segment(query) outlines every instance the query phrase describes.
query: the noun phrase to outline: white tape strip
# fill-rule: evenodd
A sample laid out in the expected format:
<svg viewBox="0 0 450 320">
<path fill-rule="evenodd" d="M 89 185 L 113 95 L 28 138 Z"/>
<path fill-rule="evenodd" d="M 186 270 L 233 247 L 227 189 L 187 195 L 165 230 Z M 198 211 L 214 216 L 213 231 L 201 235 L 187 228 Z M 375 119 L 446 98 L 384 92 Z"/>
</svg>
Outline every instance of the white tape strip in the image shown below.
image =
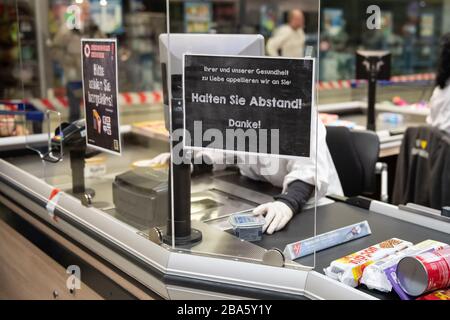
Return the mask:
<svg viewBox="0 0 450 320">
<path fill-rule="evenodd" d="M 57 221 L 57 217 L 55 216 L 54 212 L 62 193 L 63 192 L 58 189 L 53 189 L 50 195 L 49 200 L 46 206 L 46 209 L 51 218 L 55 221 Z"/>
</svg>

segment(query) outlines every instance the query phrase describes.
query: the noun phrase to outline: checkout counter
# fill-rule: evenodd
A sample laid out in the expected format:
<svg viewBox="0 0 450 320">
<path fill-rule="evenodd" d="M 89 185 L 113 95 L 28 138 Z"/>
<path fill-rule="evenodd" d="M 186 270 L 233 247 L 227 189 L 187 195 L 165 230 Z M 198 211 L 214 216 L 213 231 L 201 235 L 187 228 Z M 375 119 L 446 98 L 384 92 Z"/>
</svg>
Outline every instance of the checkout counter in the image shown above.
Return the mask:
<svg viewBox="0 0 450 320">
<path fill-rule="evenodd" d="M 25 220 L 41 225 L 38 229 L 57 234 L 56 240 L 73 244 L 71 251 L 75 246 L 88 253 L 84 260 L 88 261 L 93 257 L 110 268 L 97 268 L 97 272 L 105 275 L 119 287 L 132 293 L 147 291 L 165 299 L 232 299 L 239 298 L 262 299 L 398 299 L 395 294 L 385 294 L 367 289 L 363 286 L 352 288 L 325 276 L 323 269 L 336 259 L 393 237 L 416 243 L 428 239 L 450 242 L 450 219 L 376 201 L 368 201 L 359 207 L 343 202 L 330 202 L 325 205 L 308 209 L 293 218 L 285 229 L 273 235 L 264 235 L 261 241 L 250 243 L 236 238 L 226 226 L 229 214 L 250 209 L 258 205 L 272 200 L 272 196 L 280 191 L 272 186 L 248 180 L 232 170 L 193 178 L 191 187 L 192 201 L 192 227 L 201 231 L 203 236 L 201 242 L 189 245 L 173 247 L 162 242 L 155 236 L 149 223 L 132 217 L 118 210 L 113 197 L 113 185 L 117 179 L 132 168 L 133 162 L 139 159 L 148 159 L 166 150 L 167 145 L 151 139 L 146 139 L 129 131 L 124 138 L 124 150 L 121 158 L 103 154 L 107 171 L 96 178 L 86 178 L 86 186 L 94 190 L 96 194 L 90 206 L 86 206 L 68 192 L 71 188 L 70 162 L 66 159 L 55 164 L 43 163 L 37 154 L 20 154 L 13 156 L 4 153 L 0 163 L 0 202 Z M 372 231 L 371 235 L 319 252 L 315 256 L 308 256 L 295 261 L 271 259 L 270 254 L 277 248 L 282 251 L 287 244 L 314 236 L 314 223 L 319 234 L 359 222 L 368 220 Z M 125 282 L 109 274 L 109 272 L 122 275 Z M 91 286 L 95 290 L 95 280 Z"/>
<path fill-rule="evenodd" d="M 376 132 L 380 139 L 380 158 L 384 158 L 392 156 L 398 156 L 403 136 L 403 134 L 409 126 L 419 126 L 424 124 L 429 113 L 429 108 L 424 107 L 419 108 L 414 105 L 401 106 L 396 106 L 390 103 L 377 103 L 375 108 Z M 351 124 L 353 129 L 362 130 L 366 130 L 367 112 L 367 102 L 361 101 L 348 101 L 350 102 L 331 103 L 319 105 L 318 110 L 322 113 L 336 114 L 342 120 Z M 403 118 L 401 121 L 387 121 L 380 118 L 381 113 L 395 114 Z"/>
</svg>

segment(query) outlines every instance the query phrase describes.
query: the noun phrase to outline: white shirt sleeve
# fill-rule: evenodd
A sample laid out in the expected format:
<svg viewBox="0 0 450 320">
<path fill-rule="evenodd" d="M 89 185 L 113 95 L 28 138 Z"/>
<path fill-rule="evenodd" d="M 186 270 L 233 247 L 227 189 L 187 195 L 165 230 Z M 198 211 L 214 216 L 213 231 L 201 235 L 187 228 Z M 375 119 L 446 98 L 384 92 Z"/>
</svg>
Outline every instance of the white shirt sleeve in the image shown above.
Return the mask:
<svg viewBox="0 0 450 320">
<path fill-rule="evenodd" d="M 434 127 L 438 128 L 450 134 L 450 84 L 446 88 L 442 89 L 438 87 L 435 89 L 429 103 L 430 107 L 430 114 L 427 118 L 427 123 Z"/>
<path fill-rule="evenodd" d="M 330 183 L 329 181 L 330 174 L 329 170 L 335 167 L 331 164 L 328 156 L 327 147 L 325 139 L 325 126 L 320 122 L 319 124 L 318 149 L 316 151 L 315 142 L 315 136 L 312 137 L 312 141 L 310 158 L 306 159 L 288 161 L 287 169 L 288 173 L 283 182 L 283 191 L 286 190 L 289 184 L 296 180 L 300 180 L 311 185 L 317 186 L 317 194 L 318 198 L 322 198 L 327 194 Z M 316 153 L 317 155 L 317 164 L 316 161 Z"/>
</svg>

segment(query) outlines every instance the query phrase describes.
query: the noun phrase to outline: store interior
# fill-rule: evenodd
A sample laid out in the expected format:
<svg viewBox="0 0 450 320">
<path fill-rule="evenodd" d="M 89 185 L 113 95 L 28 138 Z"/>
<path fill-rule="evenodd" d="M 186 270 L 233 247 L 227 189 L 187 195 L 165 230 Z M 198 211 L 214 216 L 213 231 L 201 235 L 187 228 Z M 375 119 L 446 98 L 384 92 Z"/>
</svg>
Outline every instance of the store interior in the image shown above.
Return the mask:
<svg viewBox="0 0 450 320">
<path fill-rule="evenodd" d="M 445 252 L 449 258 L 450 232 L 450 138 L 450 96 L 439 99 L 447 110 L 433 111 L 442 71 L 445 35 L 450 31 L 450 0 L 191 0 L 5 0 L 0 3 L 0 235 L 0 274 L 0 299 L 356 299 L 409 300 L 450 295 L 450 282 L 418 291 L 391 283 L 383 268 L 401 265 L 399 259 L 429 252 Z M 311 92 L 308 157 L 291 154 L 281 160 L 290 175 L 312 187 L 297 211 L 278 199 L 291 192 L 286 177 L 269 178 L 260 172 L 261 162 L 247 170 L 245 166 L 256 156 L 247 151 L 233 150 L 231 163 L 194 163 L 196 151 L 206 147 L 189 148 L 183 145 L 183 160 L 192 157 L 189 163 L 175 163 L 175 130 L 186 125 L 187 81 L 186 56 L 197 56 L 314 61 L 310 89 L 303 81 L 291 94 Z M 101 126 L 88 111 L 86 77 L 86 41 L 112 44 L 112 60 L 116 62 L 113 93 L 119 123 L 111 129 L 119 134 L 113 150 L 95 146 L 86 132 L 93 121 Z M 266 208 L 265 217 L 255 238 L 233 224 L 235 215 L 254 216 L 260 205 L 279 203 L 288 208 L 286 222 L 274 229 L 265 229 L 270 210 Z M 297 56 L 269 57 L 270 46 L 299 11 L 301 15 L 302 52 Z M 83 290 L 66 287 L 66 271 L 74 265 L 82 269 Z M 378 249 L 380 255 L 350 268 L 344 260 L 362 256 L 366 248 Z M 434 135 L 413 130 L 429 130 L 438 123 L 439 142 L 432 142 Z M 225 93 L 230 87 L 245 95 L 240 83 L 224 83 Z M 222 113 L 203 112 L 205 117 L 221 118 Z M 370 64 L 379 69 L 374 73 L 365 67 Z M 379 269 L 367 267 L 381 260 Z M 21 290 L 25 283 L 33 283 L 29 290 Z M 286 128 L 293 124 L 294 119 L 286 119 Z M 299 173 L 303 165 L 310 175 Z M 280 119 L 272 115 L 274 126 Z"/>
</svg>

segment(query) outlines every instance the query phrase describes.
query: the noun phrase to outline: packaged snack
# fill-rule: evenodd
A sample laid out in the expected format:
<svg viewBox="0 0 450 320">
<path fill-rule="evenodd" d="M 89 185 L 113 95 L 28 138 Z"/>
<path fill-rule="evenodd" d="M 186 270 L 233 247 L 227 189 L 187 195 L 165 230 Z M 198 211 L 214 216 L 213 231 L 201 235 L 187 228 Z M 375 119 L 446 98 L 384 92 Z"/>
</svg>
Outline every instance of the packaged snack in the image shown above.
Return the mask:
<svg viewBox="0 0 450 320">
<path fill-rule="evenodd" d="M 391 267 L 395 267 L 394 272 L 398 263 L 403 257 L 420 254 L 432 250 L 443 248 L 448 246 L 444 243 L 432 240 L 425 240 L 415 245 L 379 260 L 365 268 L 361 279 L 361 283 L 366 285 L 369 289 L 373 289 L 384 292 L 392 292 L 392 284 L 386 273 Z"/>
<path fill-rule="evenodd" d="M 330 266 L 324 270 L 326 275 L 345 284 L 353 287 L 357 286 L 365 268 L 376 261 L 394 253 L 413 245 L 411 243 L 397 238 L 393 238 L 380 243 L 332 262 Z"/>
<path fill-rule="evenodd" d="M 448 288 L 450 285 L 450 247 L 437 250 L 430 252 L 426 252 L 418 255 L 405 257 L 400 260 L 397 266 L 396 274 L 401 288 L 409 295 L 414 296 L 419 296 L 425 293 L 436 290 Z"/>
<path fill-rule="evenodd" d="M 438 290 L 429 294 L 423 296 L 416 299 L 417 300 L 450 300 L 450 288 L 449 288 L 445 290 Z"/>
<path fill-rule="evenodd" d="M 394 265 L 389 267 L 385 269 L 385 273 L 387 278 L 391 284 L 393 289 L 397 294 L 401 300 L 409 300 L 413 299 L 412 297 L 405 293 L 401 287 L 400 288 L 399 282 L 396 275 L 397 264 Z"/>
</svg>

